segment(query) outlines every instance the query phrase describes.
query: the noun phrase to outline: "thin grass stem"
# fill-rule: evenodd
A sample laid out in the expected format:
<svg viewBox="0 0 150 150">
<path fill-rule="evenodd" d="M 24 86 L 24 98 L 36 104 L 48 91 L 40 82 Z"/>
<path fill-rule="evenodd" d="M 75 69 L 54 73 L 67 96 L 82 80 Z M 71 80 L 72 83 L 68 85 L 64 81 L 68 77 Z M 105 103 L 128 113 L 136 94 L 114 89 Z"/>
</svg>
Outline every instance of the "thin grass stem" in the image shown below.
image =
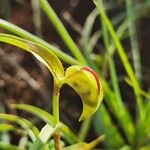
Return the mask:
<svg viewBox="0 0 150 150">
<path fill-rule="evenodd" d="M 60 120 L 59 119 L 59 101 L 60 87 L 62 86 L 58 85 L 54 80 L 53 98 L 53 115 L 55 119 L 55 125 L 57 125 L 58 124 Z M 58 132 L 54 134 L 54 138 L 55 148 L 56 150 L 60 150 L 60 131 L 58 131 Z"/>
<path fill-rule="evenodd" d="M 33 11 L 33 22 L 35 30 L 35 34 L 40 37 L 42 37 L 41 24 L 41 15 L 39 3 L 37 0 L 31 0 L 31 3 Z"/>
<path fill-rule="evenodd" d="M 86 138 L 88 134 L 88 132 L 90 128 L 92 121 L 92 117 L 90 117 L 84 121 L 83 122 L 80 128 L 80 130 L 78 136 L 81 141 L 85 141 Z"/>
<path fill-rule="evenodd" d="M 119 38 L 118 38 L 112 25 L 103 8 L 99 0 L 94 0 L 94 4 L 95 3 L 98 10 L 103 20 L 104 21 L 107 28 L 110 33 L 111 36 L 113 40 L 115 45 L 116 45 L 117 51 L 124 67 L 133 85 L 133 88 L 137 103 L 138 110 L 138 114 L 137 119 L 138 117 L 138 115 L 141 122 L 144 118 L 144 113 L 143 102 L 141 96 L 142 95 L 138 92 L 140 89 L 140 87 L 137 79 L 129 62 L 126 54 L 120 42 Z"/>
<path fill-rule="evenodd" d="M 141 84 L 142 74 L 142 70 L 141 66 L 140 53 L 137 37 L 136 29 L 135 24 L 134 14 L 135 14 L 134 8 L 132 0 L 126 0 L 127 19 L 128 25 L 129 35 L 131 46 L 132 55 L 133 59 L 133 63 L 136 76 L 137 76 L 137 78 Z"/>
<path fill-rule="evenodd" d="M 60 20 L 57 16 L 56 14 L 50 5 L 47 0 L 39 0 L 40 4 L 40 6 L 43 10 L 47 16 L 54 26 L 60 36 L 70 51 L 76 59 L 86 65 L 86 61 L 83 56 L 81 52 L 69 34 L 64 26 Z"/>
<path fill-rule="evenodd" d="M 117 76 L 115 64 L 113 57 L 110 52 L 110 46 L 109 48 L 110 43 L 109 34 L 104 22 L 102 22 L 103 32 L 103 36 L 106 52 L 108 59 L 110 74 L 112 84 L 114 92 L 115 92 L 116 100 L 116 104 L 118 107 L 118 112 L 120 113 L 116 114 L 116 116 L 117 118 L 120 123 L 121 126 L 123 130 L 124 131 L 129 143 L 132 143 L 134 138 L 134 132 L 135 132 L 133 123 L 131 117 L 127 111 L 124 104 L 123 103 L 121 95 L 119 86 L 119 82 Z M 128 125 L 128 129 L 127 127 Z"/>
</svg>

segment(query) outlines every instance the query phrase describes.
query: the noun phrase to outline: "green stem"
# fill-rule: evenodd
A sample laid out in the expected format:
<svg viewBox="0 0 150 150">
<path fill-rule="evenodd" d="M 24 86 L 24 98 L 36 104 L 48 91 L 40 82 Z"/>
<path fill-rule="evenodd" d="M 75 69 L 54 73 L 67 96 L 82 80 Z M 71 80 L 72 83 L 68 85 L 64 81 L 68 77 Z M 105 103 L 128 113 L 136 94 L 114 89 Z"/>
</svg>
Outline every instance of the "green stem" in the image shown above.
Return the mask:
<svg viewBox="0 0 150 150">
<path fill-rule="evenodd" d="M 60 36 L 66 45 L 69 49 L 70 51 L 78 61 L 82 62 L 85 66 L 86 64 L 86 62 L 82 54 L 77 46 L 71 37 L 62 23 L 50 5 L 47 1 L 48 0 L 39 0 L 40 4 L 41 7 L 47 16 L 54 26 Z"/>
<path fill-rule="evenodd" d="M 130 144 L 131 143 L 133 142 L 134 134 L 135 130 L 134 132 L 134 127 L 133 122 L 130 115 L 126 109 L 126 108 L 123 103 L 119 87 L 119 83 L 118 81 L 116 69 L 115 64 L 113 57 L 110 52 L 110 46 L 109 48 L 110 43 L 109 34 L 107 28 L 105 27 L 105 23 L 102 21 L 103 34 L 104 42 L 106 49 L 106 53 L 108 58 L 110 74 L 111 78 L 111 80 L 114 92 L 115 92 L 116 102 L 117 107 L 118 105 L 118 110 L 117 110 L 118 112 L 116 113 L 116 117 L 120 123 L 121 126 Z M 122 119 L 122 118 L 126 118 L 127 119 Z"/>
<path fill-rule="evenodd" d="M 41 22 L 41 15 L 39 3 L 37 0 L 31 0 L 31 4 L 33 12 L 33 23 L 36 35 L 40 37 L 42 37 Z"/>
<path fill-rule="evenodd" d="M 55 150 L 61 150 L 60 143 L 60 132 L 59 132 L 55 134 L 54 133 L 54 138 L 55 146 Z"/>
<path fill-rule="evenodd" d="M 83 122 L 80 129 L 78 136 L 81 141 L 85 141 L 86 138 L 88 134 L 92 121 L 92 116 L 90 117 L 83 121 Z"/>
<path fill-rule="evenodd" d="M 108 59 L 109 63 L 109 67 L 111 79 L 114 91 L 115 91 L 117 100 L 119 105 L 121 106 L 123 105 L 122 100 L 121 94 L 119 88 L 117 76 L 115 65 L 114 59 L 111 57 L 109 45 L 110 45 L 110 42 L 108 30 L 106 29 L 105 24 L 106 23 L 102 22 L 103 32 L 103 37 L 105 46 Z"/>
<path fill-rule="evenodd" d="M 60 89 L 60 85 L 58 85 L 55 81 L 54 83 L 53 96 L 53 115 L 55 119 L 55 124 L 59 123 L 59 99 Z"/>
<path fill-rule="evenodd" d="M 131 46 L 132 50 L 133 62 L 135 73 L 140 83 L 141 83 L 142 75 L 141 64 L 140 57 L 140 53 L 137 37 L 136 28 L 134 15 L 135 13 L 133 3 L 132 1 L 134 0 L 126 0 L 127 17 L 128 27 Z"/>
<path fill-rule="evenodd" d="M 59 101 L 60 87 L 61 87 L 58 83 L 54 81 L 53 97 L 53 115 L 55 119 L 55 124 L 56 126 L 59 122 Z M 55 148 L 56 150 L 60 150 L 61 149 L 60 146 L 60 131 L 58 131 L 58 132 L 54 134 L 54 138 Z"/>
</svg>

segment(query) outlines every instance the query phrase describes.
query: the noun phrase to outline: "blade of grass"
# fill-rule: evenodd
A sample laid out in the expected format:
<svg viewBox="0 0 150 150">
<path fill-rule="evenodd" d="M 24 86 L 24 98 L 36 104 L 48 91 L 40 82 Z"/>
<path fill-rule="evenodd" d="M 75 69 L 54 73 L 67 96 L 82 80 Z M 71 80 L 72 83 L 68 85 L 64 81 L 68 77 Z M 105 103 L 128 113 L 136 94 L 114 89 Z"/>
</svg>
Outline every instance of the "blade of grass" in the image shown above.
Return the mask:
<svg viewBox="0 0 150 150">
<path fill-rule="evenodd" d="M 21 148 L 20 148 L 17 146 L 5 143 L 1 142 L 0 143 L 0 149 L 3 150 L 26 150 Z"/>
<path fill-rule="evenodd" d="M 5 20 L 1 19 L 0 20 L 0 28 L 2 28 L 15 34 L 19 36 L 32 41 L 42 45 L 45 47 L 47 47 L 49 49 L 54 49 L 51 51 L 55 54 L 61 59 L 70 64 L 80 64 L 80 62 L 68 55 L 63 52 L 57 48 L 43 40 L 32 34 L 9 22 Z"/>
<path fill-rule="evenodd" d="M 80 42 L 81 40 L 81 45 L 83 50 L 83 54 L 88 63 L 89 66 L 93 68 L 96 68 L 95 64 L 91 61 L 90 62 L 90 58 L 89 55 L 91 50 L 90 49 L 89 44 L 90 40 L 90 36 L 92 31 L 95 20 L 98 14 L 97 10 L 95 8 L 88 16 L 83 27 L 81 35 L 81 39 Z"/>
<path fill-rule="evenodd" d="M 41 25 L 41 14 L 40 10 L 39 1 L 37 0 L 31 0 L 31 4 L 33 12 L 33 22 L 36 35 L 40 37 L 42 36 Z"/>
<path fill-rule="evenodd" d="M 113 141 L 117 144 L 115 145 L 119 145 L 120 141 L 123 141 L 124 144 L 124 140 L 120 134 L 120 133 L 116 128 L 113 123 L 113 122 L 110 117 L 110 113 L 107 110 L 103 104 L 103 108 L 101 107 L 99 108 L 101 113 L 98 113 L 96 118 L 93 119 L 96 121 L 93 121 L 98 127 L 99 132 L 97 133 L 100 133 L 100 130 L 107 137 L 110 142 L 111 142 L 112 138 L 112 137 L 116 137 L 120 139 L 115 141 Z M 101 82 L 104 89 L 104 99 L 112 113 L 116 116 L 118 120 L 124 119 L 124 122 L 129 121 L 124 118 L 124 114 L 122 113 L 119 114 L 118 111 L 118 107 L 119 107 L 117 103 L 116 102 L 116 98 L 115 94 L 110 88 L 108 84 L 104 79 L 102 75 L 101 76 Z M 128 131 L 132 133 L 133 131 L 132 132 L 133 127 L 132 124 L 126 124 L 126 128 L 132 131 Z M 112 148 L 110 143 L 104 142 L 105 145 L 107 145 L 107 147 Z M 97 122 L 101 121 L 100 122 L 100 123 Z M 117 143 L 118 141 L 118 144 Z"/>
<path fill-rule="evenodd" d="M 72 39 L 71 37 L 64 26 L 60 20 L 57 16 L 56 14 L 50 5 L 47 0 L 39 0 L 40 6 L 43 10 L 49 19 L 52 23 L 62 39 L 66 45 L 69 49 L 72 54 L 73 54 L 75 58 L 83 64 L 86 64 L 86 62 L 82 54 L 79 49 L 75 43 Z"/>
<path fill-rule="evenodd" d="M 150 138 L 150 116 L 149 118 L 150 114 L 150 101 L 146 103 L 145 106 L 146 110 L 145 108 L 146 112 L 146 117 L 144 118 L 146 118 L 144 122 L 145 126 L 146 133 L 149 138 Z"/>
<path fill-rule="evenodd" d="M 39 136 L 34 142 L 30 148 L 29 150 L 43 150 L 46 144 L 56 131 L 57 129 L 58 131 L 59 125 L 56 125 L 54 129 L 50 124 L 47 123 L 41 130 L 39 134 Z"/>
<path fill-rule="evenodd" d="M 105 87 L 105 91 L 104 93 L 106 101 L 107 104 L 110 110 L 116 118 L 120 124 L 129 142 L 130 140 L 130 143 L 133 139 L 135 131 L 134 125 L 132 120 L 130 114 L 129 115 L 124 105 L 120 107 L 121 106 L 117 103 L 115 102 L 117 102 L 115 93 L 111 91 L 111 90 L 108 86 L 107 84 L 103 83 L 104 87 Z M 126 134 L 128 133 L 129 135 Z"/>
<path fill-rule="evenodd" d="M 118 115 L 122 114 L 121 116 L 123 117 L 116 117 L 120 120 L 117 121 L 119 121 L 122 128 L 125 133 L 126 137 L 127 138 L 129 143 L 132 143 L 133 142 L 135 129 L 134 128 L 133 122 L 130 115 L 126 109 L 124 104 L 123 103 L 119 87 L 119 84 L 116 71 L 115 63 L 113 57 L 114 56 L 111 56 L 109 47 L 110 43 L 110 40 L 108 31 L 105 25 L 104 21 L 102 21 L 103 37 L 105 47 L 107 56 L 108 58 L 110 74 L 112 84 L 114 92 L 115 92 L 116 97 L 116 101 L 118 105 Z M 127 127 L 127 126 L 130 127 L 130 131 Z"/>
<path fill-rule="evenodd" d="M 97 42 L 101 36 L 100 33 L 100 31 L 96 31 L 91 37 L 89 43 L 88 44 L 89 50 L 90 48 L 90 54 L 92 52 Z"/>
<path fill-rule="evenodd" d="M 133 88 L 136 98 L 138 110 L 138 115 L 140 120 L 142 121 L 144 118 L 144 112 L 143 103 L 140 93 L 138 92 L 140 89 L 140 87 L 136 77 L 131 66 L 129 62 L 126 54 L 120 42 L 120 41 L 117 36 L 113 27 L 104 10 L 103 9 L 101 4 L 99 0 L 94 0 L 94 2 L 102 18 L 105 23 L 106 27 L 107 27 L 113 40 L 115 45 L 116 45 L 117 51 L 119 55 L 123 65 L 133 85 Z"/>
<path fill-rule="evenodd" d="M 127 21 L 126 20 L 124 21 L 123 22 L 118 28 L 116 32 L 117 35 L 120 40 L 122 40 L 128 37 L 127 26 Z M 111 55 L 113 55 L 115 52 L 116 48 L 114 43 L 111 43 L 110 48 L 109 47 Z"/>
<path fill-rule="evenodd" d="M 95 8 L 88 16 L 83 27 L 81 35 L 81 43 L 83 50 L 83 54 L 84 52 L 85 57 L 88 57 L 90 53 L 90 48 L 88 47 L 90 39 L 90 37 L 93 27 L 95 20 L 98 14 L 97 10 Z"/>
<path fill-rule="evenodd" d="M 119 132 L 118 133 L 116 126 L 111 123 L 112 121 L 109 115 L 108 115 L 109 117 L 106 116 L 108 113 L 104 106 L 102 104 L 96 113 L 94 119 L 94 128 L 97 134 L 99 135 L 104 134 L 105 138 L 103 142 L 103 143 L 106 147 L 108 149 L 117 149 L 124 145 L 124 141 L 121 136 Z M 102 125 L 105 124 L 105 126 Z M 103 123 L 104 122 L 106 123 Z"/>
<path fill-rule="evenodd" d="M 111 55 L 110 56 L 109 43 L 109 39 L 107 29 L 105 28 L 105 24 L 103 21 L 103 35 L 105 46 L 106 52 L 108 57 L 109 67 L 111 79 L 112 84 L 114 92 L 115 92 L 116 100 L 116 102 L 118 106 L 118 116 L 121 114 L 121 116 L 122 117 L 117 117 L 124 132 L 125 132 L 126 138 L 127 138 L 129 143 L 132 143 L 134 138 L 134 127 L 131 117 L 125 107 L 122 101 L 121 93 L 120 92 L 118 80 L 116 70 L 114 61 Z M 127 126 L 130 127 L 130 131 L 127 127 Z"/>
<path fill-rule="evenodd" d="M 23 148 L 27 146 L 28 142 L 28 138 L 27 135 L 23 135 L 20 139 L 18 145 L 19 147 L 23 149 Z"/>
<path fill-rule="evenodd" d="M 140 53 L 137 37 L 136 28 L 134 16 L 135 12 L 133 2 L 132 0 L 126 0 L 126 7 L 128 27 L 130 40 L 132 53 L 133 61 L 133 62 L 135 73 L 137 77 L 137 78 L 141 84 L 142 76 L 142 71 L 140 57 Z"/>
<path fill-rule="evenodd" d="M 16 127 L 13 125 L 5 123 L 1 123 L 3 124 L 0 124 L 0 132 L 5 133 L 9 133 L 7 132 L 13 131 L 13 132 L 18 134 L 22 136 L 27 136 L 27 132 L 20 128 Z M 1 140 L 2 141 L 7 143 L 11 143 L 6 141 Z"/>
<path fill-rule="evenodd" d="M 90 41 L 87 43 L 90 51 L 88 52 L 90 53 L 92 52 L 94 47 L 96 44 L 98 40 L 101 36 L 102 33 L 103 35 L 103 31 L 100 30 L 99 32 L 99 30 L 97 31 L 90 37 Z M 125 21 L 118 27 L 117 34 L 121 39 L 126 37 L 123 36 L 125 31 L 126 31 L 127 27 L 126 26 Z M 125 15 L 124 14 L 123 12 L 120 16 L 120 14 L 111 20 L 114 26 L 118 25 L 118 23 L 122 21 Z M 115 47 L 112 42 L 110 46 L 112 48 L 110 48 L 111 50 L 109 51 L 113 51 L 113 52 L 110 53 L 113 53 L 114 52 L 114 48 L 115 50 Z"/>
<path fill-rule="evenodd" d="M 5 120 L 18 124 L 27 131 L 28 134 L 34 142 L 35 138 L 36 139 L 37 136 L 38 138 L 39 131 L 38 130 L 32 123 L 25 119 L 14 115 L 8 114 L 6 114 L 0 113 L 0 121 L 1 119 Z"/>
<path fill-rule="evenodd" d="M 5 143 L 10 143 L 10 138 L 8 134 L 9 133 L 0 133 L 0 141 L 7 142 Z M 5 108 L 3 103 L 0 97 L 0 113 L 5 113 Z M 0 123 L 5 123 L 5 121 L 1 121 L 0 119 Z"/>
<path fill-rule="evenodd" d="M 116 32 L 119 39 L 122 40 L 126 38 L 127 36 L 128 38 L 128 32 L 127 28 L 128 30 L 128 26 L 127 19 L 124 17 L 126 16 L 124 12 L 115 17 L 111 20 L 112 24 L 115 26 L 124 19 L 125 20 L 121 23 Z M 135 13 L 136 11 L 134 18 L 136 20 L 137 20 L 144 15 L 140 15 L 142 14 L 141 11 L 146 10 L 149 8 L 150 8 L 150 2 L 145 2 L 141 4 L 137 4 L 135 7 Z M 110 48 L 111 54 L 114 54 L 115 50 L 115 46 L 114 43 L 111 43 Z"/>
<path fill-rule="evenodd" d="M 91 43 L 91 41 L 93 46 L 93 42 L 95 44 L 96 42 L 99 38 L 100 34 L 96 34 L 98 31 L 95 33 L 95 35 L 91 40 L 90 36 L 92 32 L 93 26 L 96 18 L 98 14 L 97 10 L 95 8 L 88 16 L 83 27 L 81 35 L 81 46 L 82 44 L 83 53 L 88 62 L 88 64 L 89 62 L 90 64 L 89 55 L 92 49 Z M 115 25 L 116 25 L 125 17 L 125 13 L 122 13 L 120 16 L 120 14 L 116 17 L 112 19 L 112 23 Z M 106 9 L 111 9 L 107 6 L 109 5 L 106 5 Z M 90 65 L 92 65 L 91 63 Z"/>
<path fill-rule="evenodd" d="M 17 131 L 17 128 L 12 125 L 4 123 L 3 123 L 1 124 L 0 125 L 0 132 L 3 132 L 14 131 L 12 130 Z"/>
<path fill-rule="evenodd" d="M 125 14 L 124 12 L 120 14 L 116 17 L 111 20 L 112 23 L 115 27 L 115 25 L 119 20 L 119 22 L 124 18 L 125 18 L 121 25 L 119 26 L 116 32 L 119 38 L 120 39 L 125 38 L 129 35 L 127 35 L 128 31 L 127 33 L 128 26 L 128 22 L 126 18 L 125 19 L 126 13 Z M 150 6 L 150 1 L 147 1 L 136 5 L 135 7 L 134 20 L 135 21 L 139 19 L 145 15 L 141 13 L 145 11 L 145 10 L 149 10 Z M 111 46 L 114 47 L 114 48 L 111 49 L 115 49 L 115 46 L 114 45 L 113 42 Z M 112 53 L 114 53 L 114 50 L 112 50 Z M 123 36 L 125 33 L 125 37 Z"/>
<path fill-rule="evenodd" d="M 148 100 L 150 100 L 150 93 L 145 91 L 141 89 L 139 92 L 140 92 L 142 96 L 146 98 Z M 126 78 L 124 79 L 127 84 L 131 86 L 133 86 L 131 82 L 128 78 Z"/>
<path fill-rule="evenodd" d="M 120 107 L 121 106 L 122 108 L 123 104 L 122 99 L 118 83 L 117 75 L 115 65 L 114 59 L 113 58 L 110 54 L 109 46 L 110 44 L 109 34 L 108 31 L 105 26 L 105 24 L 102 20 L 103 35 L 103 39 L 106 51 L 107 57 L 108 57 L 109 67 L 111 79 L 113 87 L 114 90 L 116 95 L 117 101 Z"/>
<path fill-rule="evenodd" d="M 69 146 L 63 148 L 62 150 L 80 150 L 78 149 L 83 150 L 92 150 L 101 142 L 105 139 L 105 136 L 103 135 L 97 138 L 93 141 L 89 143 L 82 142 Z"/>
<path fill-rule="evenodd" d="M 92 121 L 92 117 L 87 118 L 89 119 L 84 120 L 80 128 L 80 130 L 78 134 L 78 136 L 81 141 L 85 141 L 86 138 L 88 134 Z"/>
<path fill-rule="evenodd" d="M 51 124 L 54 128 L 55 126 L 55 119 L 52 115 L 45 111 L 37 107 L 29 105 L 23 104 L 12 104 L 11 107 L 17 109 L 21 110 L 26 111 L 34 115 L 39 118 L 45 122 Z M 79 141 L 77 137 L 65 124 L 61 123 L 61 127 L 62 125 L 61 129 L 64 135 L 64 136 L 66 139 L 70 144 L 77 143 Z"/>
</svg>

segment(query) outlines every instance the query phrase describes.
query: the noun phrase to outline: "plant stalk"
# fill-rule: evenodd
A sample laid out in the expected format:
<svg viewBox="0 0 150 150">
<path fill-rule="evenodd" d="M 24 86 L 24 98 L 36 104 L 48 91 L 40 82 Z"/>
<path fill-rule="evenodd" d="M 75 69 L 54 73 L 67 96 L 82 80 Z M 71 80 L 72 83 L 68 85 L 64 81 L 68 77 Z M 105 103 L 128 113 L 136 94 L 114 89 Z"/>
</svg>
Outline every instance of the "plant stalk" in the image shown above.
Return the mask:
<svg viewBox="0 0 150 150">
<path fill-rule="evenodd" d="M 60 131 L 59 133 L 55 133 L 53 138 L 54 140 L 55 146 L 55 150 L 61 150 L 60 143 Z"/>
<path fill-rule="evenodd" d="M 40 6 L 47 16 L 51 22 L 54 26 L 56 30 L 62 39 L 63 41 L 66 45 L 70 51 L 77 60 L 81 62 L 85 65 L 87 64 L 87 63 L 83 56 L 81 52 L 73 40 L 64 26 L 58 17 L 53 9 L 50 5 L 47 0 L 39 0 Z"/>
<path fill-rule="evenodd" d="M 60 87 L 61 87 L 58 83 L 54 81 L 53 97 L 53 115 L 55 119 L 55 124 L 56 126 L 59 122 L 59 101 Z M 54 137 L 55 149 L 56 150 L 61 150 L 60 145 L 60 132 L 59 130 L 56 134 L 55 132 L 53 139 Z"/>
<path fill-rule="evenodd" d="M 134 8 L 134 4 L 132 0 L 126 0 L 127 17 L 128 27 L 130 40 L 132 53 L 133 58 L 133 62 L 135 73 L 137 77 L 137 78 L 141 84 L 142 74 L 142 69 L 141 65 L 140 52 L 138 42 L 136 29 L 136 25 L 134 16 L 135 12 Z"/>
</svg>

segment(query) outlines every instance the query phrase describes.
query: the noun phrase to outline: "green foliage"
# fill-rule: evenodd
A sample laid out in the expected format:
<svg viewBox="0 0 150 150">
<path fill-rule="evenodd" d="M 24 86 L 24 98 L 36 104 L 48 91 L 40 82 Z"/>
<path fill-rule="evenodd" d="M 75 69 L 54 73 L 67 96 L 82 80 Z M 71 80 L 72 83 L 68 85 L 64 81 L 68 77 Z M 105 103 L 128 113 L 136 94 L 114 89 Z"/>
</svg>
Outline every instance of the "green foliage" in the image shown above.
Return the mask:
<svg viewBox="0 0 150 150">
<path fill-rule="evenodd" d="M 44 122 L 45 124 L 40 131 L 30 121 L 15 115 L 0 113 L 0 120 L 2 120 L 0 127 L 0 132 L 7 132 L 11 131 L 21 135 L 20 144 L 24 137 L 26 140 L 25 144 L 16 146 L 5 142 L 0 142 L 0 149 L 22 150 L 26 148 L 32 150 L 42 150 L 59 149 L 60 145 L 63 150 L 88 150 L 93 149 L 101 141 L 106 149 L 112 149 L 129 150 L 134 149 L 147 150 L 150 146 L 149 142 L 150 140 L 150 100 L 150 94 L 147 92 L 142 90 L 140 86 L 141 78 L 140 59 L 136 59 L 140 57 L 138 47 L 138 43 L 136 35 L 135 21 L 133 18 L 133 14 L 135 11 L 135 19 L 137 19 L 143 15 L 143 10 L 147 11 L 150 7 L 150 3 L 146 0 L 134 7 L 130 0 L 126 0 L 126 8 L 127 12 L 124 11 L 111 20 L 107 17 L 106 12 L 113 6 L 113 2 L 107 4 L 103 4 L 102 0 L 94 0 L 96 7 L 87 18 L 83 27 L 80 40 L 83 53 L 83 55 L 75 42 L 74 42 L 64 26 L 50 5 L 47 0 L 38 0 L 36 1 L 51 22 L 64 43 L 67 47 L 72 56 L 65 53 L 59 49 L 36 36 L 5 20 L 0 19 L 0 28 L 4 29 L 13 33 L 18 36 L 0 33 L 0 42 L 7 43 L 17 47 L 30 53 L 46 66 L 54 78 L 53 95 L 53 112 L 51 114 L 44 110 L 34 106 L 23 104 L 12 104 L 10 108 L 21 110 L 30 113 Z M 60 90 L 63 84 L 67 84 L 73 88 L 81 98 L 83 105 L 82 113 L 79 120 L 87 119 L 82 124 L 78 136 L 66 125 L 59 120 L 59 96 Z M 117 73 L 114 57 L 114 53 L 117 53 L 126 73 L 125 81 L 133 88 L 134 94 L 136 100 L 135 109 L 137 110 L 135 119 L 133 119 L 125 104 L 119 85 L 120 83 L 120 78 Z M 133 58 L 134 70 L 133 70 L 121 41 L 122 40 L 128 37 L 129 36 L 131 44 Z M 95 131 L 99 138 L 90 143 L 86 143 L 85 140 L 91 124 L 94 126 Z M 103 54 L 96 54 L 92 51 L 100 38 L 104 43 L 103 48 L 104 50 Z M 101 27 L 94 33 L 92 31 L 96 18 L 99 14 Z M 65 70 L 60 60 L 60 59 L 72 65 Z M 105 70 L 109 70 L 110 76 L 110 82 L 106 82 L 105 74 Z M 59 135 L 71 145 L 66 147 L 60 139 Z M 105 104 L 100 105 L 104 93 Z M 95 111 L 95 115 L 91 116 Z M 144 102 L 143 98 L 147 99 Z M 52 142 L 52 137 L 55 141 Z"/>
<path fill-rule="evenodd" d="M 18 147 L 14 145 L 9 144 L 1 142 L 0 143 L 0 149 L 5 150 L 23 150 L 23 149 Z"/>
<path fill-rule="evenodd" d="M 94 148 L 97 144 L 103 140 L 104 140 L 104 138 L 106 137 L 103 136 L 99 137 L 93 141 L 89 143 L 85 143 L 81 142 L 82 143 L 74 144 L 74 145 L 63 148 L 63 150 L 78 150 L 76 149 L 81 150 L 86 150 L 84 149 L 89 150 L 90 150 Z"/>
<path fill-rule="evenodd" d="M 7 120 L 7 121 L 15 123 L 19 125 L 25 130 L 32 140 L 32 141 L 36 141 L 34 140 L 38 137 L 39 131 L 38 130 L 32 123 L 25 119 L 14 115 L 9 114 L 5 114 L 1 113 L 0 116 L 1 121 L 3 118 L 3 120 Z"/>
<path fill-rule="evenodd" d="M 45 111 L 37 107 L 29 105 L 23 104 L 15 104 L 11 105 L 12 108 L 22 110 L 32 114 L 44 121 L 44 122 L 49 124 L 53 126 L 53 127 L 55 126 L 54 119 L 55 119 L 52 115 Z M 79 141 L 75 134 L 64 124 L 61 122 L 60 121 L 61 125 L 61 130 L 64 136 L 64 139 L 65 137 L 67 141 L 72 144 L 75 143 Z"/>
</svg>

